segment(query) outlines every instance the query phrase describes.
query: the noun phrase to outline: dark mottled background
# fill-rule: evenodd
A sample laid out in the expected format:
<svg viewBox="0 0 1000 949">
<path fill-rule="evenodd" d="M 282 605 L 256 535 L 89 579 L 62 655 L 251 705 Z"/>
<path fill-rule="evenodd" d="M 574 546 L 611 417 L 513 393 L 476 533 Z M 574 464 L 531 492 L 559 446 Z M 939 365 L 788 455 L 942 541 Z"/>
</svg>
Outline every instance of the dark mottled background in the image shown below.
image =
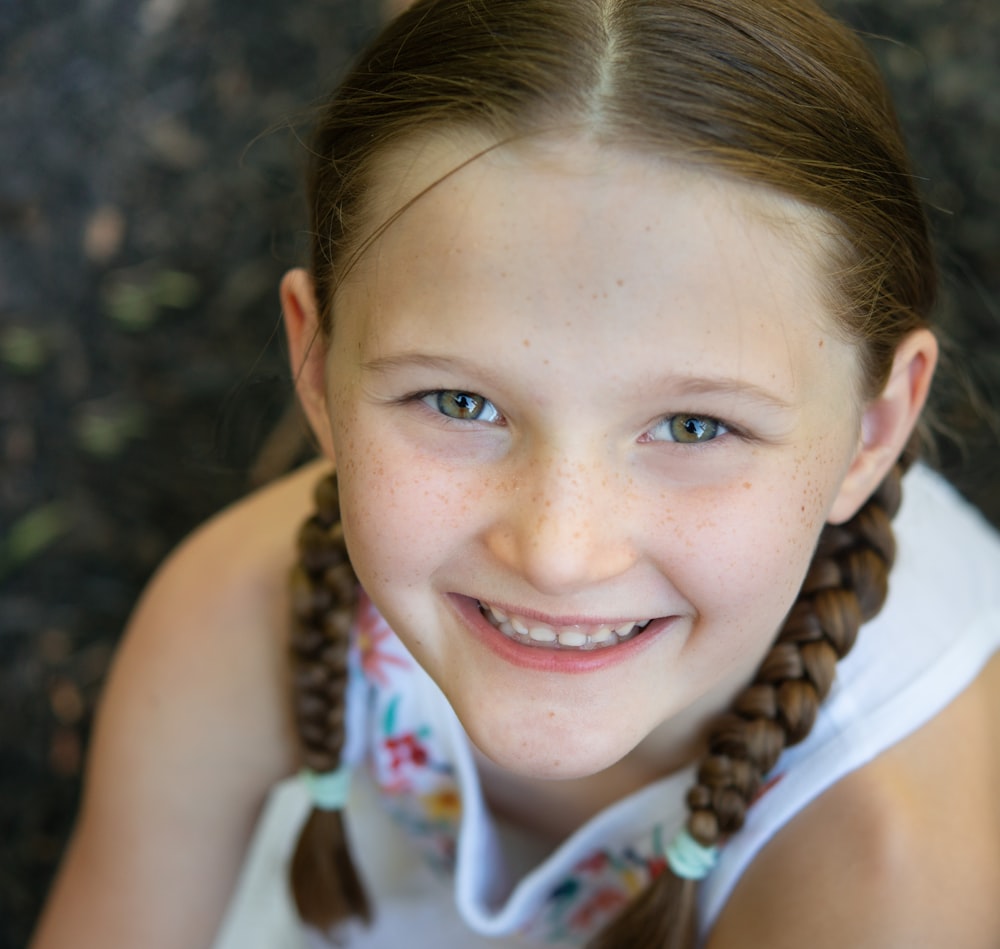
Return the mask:
<svg viewBox="0 0 1000 949">
<path fill-rule="evenodd" d="M 0 949 L 23 947 L 66 837 L 76 802 L 91 716 L 117 635 L 142 584 L 170 547 L 208 513 L 288 464 L 301 449 L 277 326 L 276 284 L 284 268 L 303 259 L 300 175 L 302 149 L 294 132 L 376 20 L 375 0 L 0 0 L 0 770 Z M 982 407 L 972 409 L 961 389 L 945 395 L 945 427 L 964 447 L 946 441 L 941 462 L 966 491 L 1000 524 L 997 430 L 982 421 L 983 409 L 1000 404 L 1000 4 L 993 0 L 840 0 L 833 7 L 867 33 L 895 91 L 939 239 L 946 286 L 940 316 L 962 354 L 957 363 Z"/>
</svg>

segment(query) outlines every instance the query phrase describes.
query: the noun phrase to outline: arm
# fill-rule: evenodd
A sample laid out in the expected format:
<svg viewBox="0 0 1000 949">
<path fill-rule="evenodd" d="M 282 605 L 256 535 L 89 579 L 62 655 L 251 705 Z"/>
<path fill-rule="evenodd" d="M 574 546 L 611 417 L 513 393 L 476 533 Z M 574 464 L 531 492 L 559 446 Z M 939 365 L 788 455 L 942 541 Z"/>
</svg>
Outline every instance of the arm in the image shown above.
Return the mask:
<svg viewBox="0 0 1000 949">
<path fill-rule="evenodd" d="M 707 942 L 707 949 L 793 949 L 844 949 L 992 949 L 1000 944 L 1000 816 L 995 791 L 1000 773 L 1000 660 L 995 660 L 980 679 L 931 722 L 868 765 L 840 781 L 793 820 L 760 853 L 736 887 Z"/>
<path fill-rule="evenodd" d="M 115 662 L 98 715 L 79 822 L 33 944 L 33 949 L 134 949 L 174 949 L 209 946 L 230 897 L 258 811 L 270 787 L 295 767 L 285 664 L 286 601 L 283 587 L 298 518 L 306 508 L 311 477 L 296 476 L 229 511 L 190 539 L 161 570 L 140 603 Z"/>
</svg>

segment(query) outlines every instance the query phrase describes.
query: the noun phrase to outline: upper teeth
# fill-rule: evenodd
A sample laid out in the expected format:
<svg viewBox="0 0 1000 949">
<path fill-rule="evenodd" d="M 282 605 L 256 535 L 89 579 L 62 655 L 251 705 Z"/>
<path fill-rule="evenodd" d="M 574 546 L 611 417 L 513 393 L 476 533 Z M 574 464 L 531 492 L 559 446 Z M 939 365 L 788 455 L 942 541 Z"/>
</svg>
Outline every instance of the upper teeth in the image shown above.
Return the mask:
<svg viewBox="0 0 1000 949">
<path fill-rule="evenodd" d="M 528 619 L 509 614 L 484 602 L 479 603 L 485 617 L 498 629 L 509 637 L 526 644 L 566 648 L 589 649 L 614 645 L 635 635 L 648 624 L 650 620 L 630 621 L 615 625 L 602 624 L 585 626 L 579 625 L 557 629 L 533 619 Z"/>
</svg>

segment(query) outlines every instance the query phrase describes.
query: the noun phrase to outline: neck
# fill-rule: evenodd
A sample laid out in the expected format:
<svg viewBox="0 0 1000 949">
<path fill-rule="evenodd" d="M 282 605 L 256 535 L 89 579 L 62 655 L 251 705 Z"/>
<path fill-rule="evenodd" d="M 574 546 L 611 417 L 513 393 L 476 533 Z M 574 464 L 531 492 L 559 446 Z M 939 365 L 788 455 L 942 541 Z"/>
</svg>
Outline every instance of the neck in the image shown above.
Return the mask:
<svg viewBox="0 0 1000 949">
<path fill-rule="evenodd" d="M 699 757 L 702 749 L 701 742 L 689 740 L 685 749 L 678 746 L 676 755 L 671 757 L 649 752 L 641 746 L 609 768 L 595 774 L 573 779 L 549 780 L 522 776 L 502 768 L 473 748 L 486 801 L 495 815 L 535 834 L 550 844 L 557 845 L 601 811 L 656 781 L 682 770 Z"/>
</svg>

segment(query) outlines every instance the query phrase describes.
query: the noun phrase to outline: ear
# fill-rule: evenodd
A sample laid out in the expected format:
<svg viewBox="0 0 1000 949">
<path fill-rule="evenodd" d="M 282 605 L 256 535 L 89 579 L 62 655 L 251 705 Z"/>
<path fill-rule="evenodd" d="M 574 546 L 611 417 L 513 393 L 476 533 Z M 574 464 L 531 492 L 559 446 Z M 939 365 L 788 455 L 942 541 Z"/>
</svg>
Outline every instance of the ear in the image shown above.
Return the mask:
<svg viewBox="0 0 1000 949">
<path fill-rule="evenodd" d="M 311 277 L 305 269 L 297 268 L 286 273 L 281 281 L 280 296 L 289 351 L 290 367 L 298 398 L 311 428 L 325 456 L 332 461 L 334 457 L 326 400 L 326 367 L 328 347 L 320 327 L 319 314 Z"/>
<path fill-rule="evenodd" d="M 937 361 L 938 345 L 934 335 L 928 329 L 919 329 L 907 336 L 897 350 L 886 386 L 865 408 L 862 416 L 859 444 L 827 519 L 830 524 L 840 524 L 850 519 L 877 488 L 904 449 L 912 433 L 926 400 Z"/>
</svg>

